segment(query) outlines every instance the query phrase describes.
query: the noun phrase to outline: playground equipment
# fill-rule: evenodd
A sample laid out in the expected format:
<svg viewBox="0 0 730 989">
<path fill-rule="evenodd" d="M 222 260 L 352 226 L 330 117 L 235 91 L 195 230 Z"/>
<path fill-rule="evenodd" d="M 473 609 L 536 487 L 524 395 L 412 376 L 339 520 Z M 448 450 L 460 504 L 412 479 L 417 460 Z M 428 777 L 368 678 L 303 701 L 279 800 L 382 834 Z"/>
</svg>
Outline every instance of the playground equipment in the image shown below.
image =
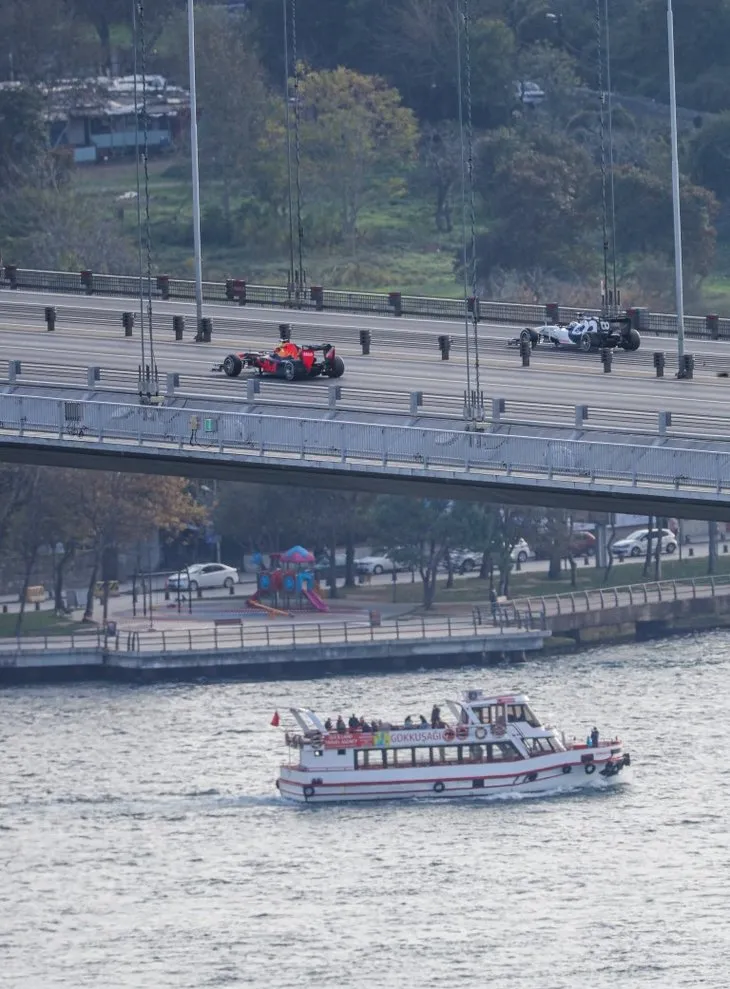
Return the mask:
<svg viewBox="0 0 730 989">
<path fill-rule="evenodd" d="M 282 554 L 271 554 L 271 569 L 260 571 L 257 575 L 257 592 L 250 601 L 274 614 L 285 614 L 278 610 L 280 605 L 287 610 L 305 610 L 310 607 L 322 613 L 330 610 L 318 593 L 318 582 L 313 571 L 308 566 L 314 562 L 314 555 L 300 546 L 296 546 Z"/>
</svg>

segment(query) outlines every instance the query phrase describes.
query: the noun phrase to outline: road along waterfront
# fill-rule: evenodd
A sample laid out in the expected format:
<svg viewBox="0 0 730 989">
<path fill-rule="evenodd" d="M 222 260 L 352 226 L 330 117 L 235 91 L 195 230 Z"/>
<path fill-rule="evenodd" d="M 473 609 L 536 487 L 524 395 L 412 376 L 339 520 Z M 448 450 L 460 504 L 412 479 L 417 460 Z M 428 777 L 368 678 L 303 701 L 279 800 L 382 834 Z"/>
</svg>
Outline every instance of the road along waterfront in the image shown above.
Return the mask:
<svg viewBox="0 0 730 989">
<path fill-rule="evenodd" d="M 226 683 L 135 687 L 109 684 L 5 690 L 0 696 L 5 770 L 0 778 L 0 926 L 3 931 L 3 976 L 8 985 L 65 989 L 198 989 L 223 985 L 275 989 L 369 989 L 376 984 L 442 987 L 457 978 L 465 987 L 481 983 L 488 958 L 489 982 L 519 989 L 697 989 L 726 989 L 729 979 L 726 936 L 727 776 L 716 729 L 730 674 L 730 650 L 725 632 L 658 643 L 591 650 L 533 665 L 265 683 Z M 323 713 L 401 718 L 472 687 L 526 690 L 545 719 L 572 733 L 617 731 L 632 751 L 631 783 L 614 791 L 513 801 L 382 804 L 321 808 L 291 807 L 277 798 L 272 784 L 285 749 L 270 722 L 274 710 L 305 703 Z"/>
</svg>

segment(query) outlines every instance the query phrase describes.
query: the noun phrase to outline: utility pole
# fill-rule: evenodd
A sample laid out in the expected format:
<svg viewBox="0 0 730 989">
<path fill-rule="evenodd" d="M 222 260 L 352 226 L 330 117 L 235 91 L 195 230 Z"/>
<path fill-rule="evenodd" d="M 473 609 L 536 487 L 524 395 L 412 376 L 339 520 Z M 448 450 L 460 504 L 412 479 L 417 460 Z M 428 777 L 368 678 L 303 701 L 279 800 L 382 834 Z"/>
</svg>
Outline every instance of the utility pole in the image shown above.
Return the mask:
<svg viewBox="0 0 730 989">
<path fill-rule="evenodd" d="M 194 0 L 188 0 L 187 12 L 188 20 L 189 68 L 190 92 L 190 123 L 193 199 L 194 262 L 195 268 L 196 329 L 199 334 L 201 328 L 203 297 L 202 299 L 202 257 L 201 234 L 199 168 L 196 76 L 195 51 Z"/>
<path fill-rule="evenodd" d="M 677 331 L 678 377 L 685 377 L 684 360 L 684 320 L 683 275 L 680 199 L 677 117 L 674 32 L 672 0 L 667 0 L 667 16 L 670 96 L 672 183 L 674 235 L 676 307 L 677 315 Z"/>
</svg>

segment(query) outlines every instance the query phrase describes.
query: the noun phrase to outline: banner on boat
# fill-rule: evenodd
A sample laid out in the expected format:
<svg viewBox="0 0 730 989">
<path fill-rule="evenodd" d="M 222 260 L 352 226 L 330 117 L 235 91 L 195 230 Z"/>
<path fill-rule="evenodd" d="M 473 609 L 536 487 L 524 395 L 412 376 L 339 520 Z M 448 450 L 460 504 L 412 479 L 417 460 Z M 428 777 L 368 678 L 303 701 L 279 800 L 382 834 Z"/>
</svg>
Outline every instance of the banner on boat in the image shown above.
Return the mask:
<svg viewBox="0 0 730 989">
<path fill-rule="evenodd" d="M 374 747 L 379 748 L 389 748 L 395 746 L 419 745 L 449 742 L 453 742 L 455 738 L 461 740 L 469 734 L 466 726 L 458 726 L 455 732 L 453 728 L 437 729 L 419 729 L 391 730 L 379 731 L 374 733 L 362 732 L 330 733 L 324 739 L 325 748 Z"/>
</svg>

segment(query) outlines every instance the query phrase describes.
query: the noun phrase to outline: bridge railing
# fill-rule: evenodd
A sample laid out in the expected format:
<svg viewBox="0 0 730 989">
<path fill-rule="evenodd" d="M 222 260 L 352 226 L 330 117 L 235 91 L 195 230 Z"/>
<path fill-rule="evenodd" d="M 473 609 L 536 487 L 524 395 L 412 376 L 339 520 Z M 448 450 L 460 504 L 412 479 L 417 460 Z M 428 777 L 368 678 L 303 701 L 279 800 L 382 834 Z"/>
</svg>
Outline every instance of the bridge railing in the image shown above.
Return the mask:
<svg viewBox="0 0 730 989">
<path fill-rule="evenodd" d="M 647 485 L 666 487 L 668 494 L 681 490 L 716 494 L 730 489 L 730 452 L 678 446 L 611 443 L 588 440 L 572 440 L 316 419 L 299 419 L 234 412 L 209 412 L 202 408 L 155 407 L 85 400 L 73 401 L 14 394 L 0 396 L 0 431 L 27 438 L 79 443 L 80 453 L 92 441 L 141 447 L 179 452 L 193 458 L 197 453 L 234 456 L 242 462 L 265 462 L 267 457 L 306 463 L 309 470 L 325 470 L 375 466 L 427 477 L 447 471 L 476 480 L 500 479 L 506 476 L 571 480 L 589 486 L 599 480 L 635 489 Z"/>
<path fill-rule="evenodd" d="M 511 605 L 530 618 L 545 618 L 645 604 L 720 597 L 730 595 L 730 574 L 663 580 L 568 592 L 562 594 L 525 597 L 512 601 Z"/>
<path fill-rule="evenodd" d="M 381 293 L 346 291 L 315 286 L 299 291 L 294 287 L 249 284 L 242 279 L 230 279 L 225 282 L 203 282 L 204 300 L 212 302 L 320 311 L 324 310 L 452 320 L 461 320 L 475 309 L 473 301 L 465 304 L 463 299 L 403 295 L 399 292 Z M 32 291 L 138 298 L 141 289 L 144 295 L 163 300 L 173 299 L 195 301 L 194 281 L 162 275 L 155 276 L 150 280 L 133 275 L 104 274 L 85 272 L 42 271 L 6 265 L 0 270 L 0 288 Z M 581 314 L 599 316 L 601 310 L 540 304 L 503 302 L 478 299 L 476 303 L 477 315 L 482 322 L 534 325 L 555 321 L 568 322 Z M 730 339 L 730 319 L 711 314 L 706 316 L 685 316 L 685 331 L 688 336 L 709 339 Z M 676 335 L 677 317 L 673 314 L 651 313 L 644 308 L 632 310 L 637 329 L 656 334 Z"/>
</svg>

